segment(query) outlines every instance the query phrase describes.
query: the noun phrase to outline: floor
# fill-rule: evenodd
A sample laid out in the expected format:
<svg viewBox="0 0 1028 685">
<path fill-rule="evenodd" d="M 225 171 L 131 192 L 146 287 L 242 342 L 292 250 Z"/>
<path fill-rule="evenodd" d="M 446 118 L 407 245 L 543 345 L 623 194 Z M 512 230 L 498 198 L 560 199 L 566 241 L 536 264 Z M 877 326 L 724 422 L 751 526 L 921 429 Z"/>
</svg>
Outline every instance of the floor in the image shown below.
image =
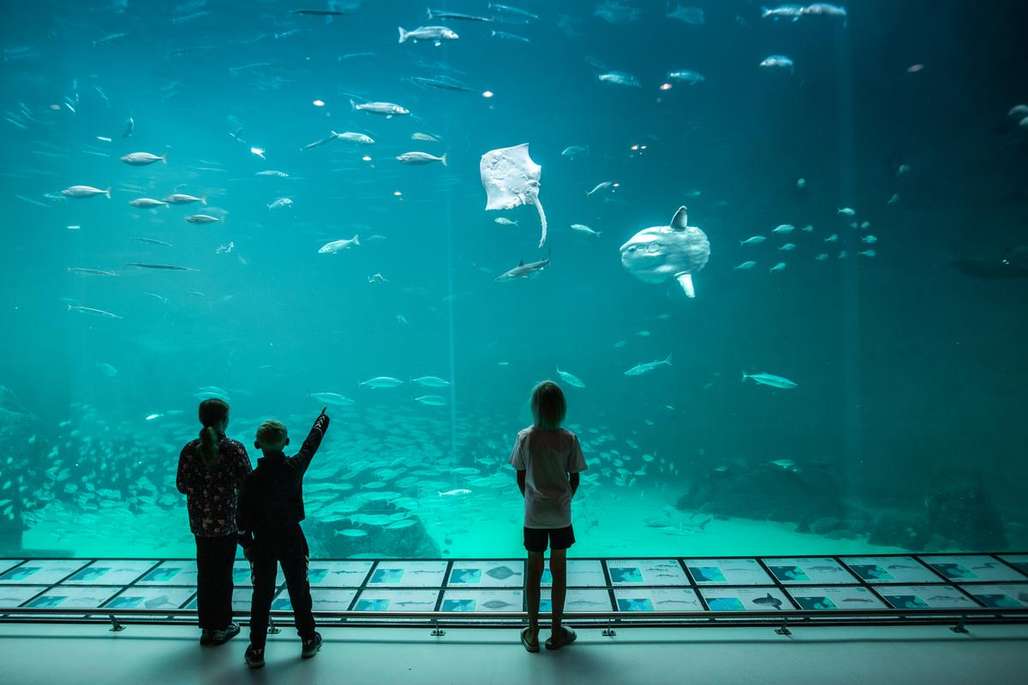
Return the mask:
<svg viewBox="0 0 1028 685">
<path fill-rule="evenodd" d="M 530 682 L 534 685 L 706 683 L 786 684 L 790 685 L 866 683 L 954 683 L 1023 684 L 1028 682 L 1028 626 L 971 626 L 969 635 L 957 635 L 944 626 L 795 629 L 791 637 L 782 637 L 765 628 L 620 629 L 615 638 L 603 637 L 598 630 L 580 630 L 578 643 L 557 653 L 526 654 L 510 631 L 449 629 L 444 637 L 432 638 L 426 629 L 386 629 L 326 628 L 323 651 L 312 661 L 300 661 L 298 640 L 285 629 L 268 642 L 267 667 L 250 673 L 243 664 L 244 636 L 220 648 L 199 648 L 195 629 L 179 626 L 130 626 L 120 633 L 110 633 L 106 626 L 25 626 L 0 624 L 0 659 L 4 684 L 31 685 L 98 683 L 109 685 L 272 683 L 279 685 L 327 683 L 436 685 L 457 684 L 492 685 Z"/>
</svg>

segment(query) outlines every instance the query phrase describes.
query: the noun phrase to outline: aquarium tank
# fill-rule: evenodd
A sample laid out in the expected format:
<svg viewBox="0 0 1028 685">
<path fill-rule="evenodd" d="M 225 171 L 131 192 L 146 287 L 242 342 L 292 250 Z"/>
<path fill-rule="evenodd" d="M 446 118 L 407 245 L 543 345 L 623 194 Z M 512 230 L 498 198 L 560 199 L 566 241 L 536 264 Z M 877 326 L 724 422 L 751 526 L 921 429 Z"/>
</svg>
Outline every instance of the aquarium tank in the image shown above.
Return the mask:
<svg viewBox="0 0 1028 685">
<path fill-rule="evenodd" d="M 228 435 L 252 449 L 256 426 L 269 417 L 286 423 L 296 448 L 323 406 L 333 424 L 305 479 L 306 531 L 315 557 L 499 557 L 521 554 L 523 505 L 509 460 L 516 432 L 530 423 L 529 393 L 543 379 L 558 381 L 568 397 L 567 427 L 579 436 L 588 466 L 573 505 L 576 556 L 825 553 L 1014 549 L 1028 547 L 1024 408 L 1028 375 L 1028 90 L 1024 78 L 1024 3 L 913 0 L 794 4 L 737 0 L 513 0 L 511 5 L 470 0 L 95 0 L 2 4 L 0 75 L 3 335 L 0 350 L 0 553 L 5 555 L 174 557 L 194 554 L 184 498 L 174 487 L 179 450 L 198 435 L 197 404 L 210 396 L 230 402 Z"/>
</svg>

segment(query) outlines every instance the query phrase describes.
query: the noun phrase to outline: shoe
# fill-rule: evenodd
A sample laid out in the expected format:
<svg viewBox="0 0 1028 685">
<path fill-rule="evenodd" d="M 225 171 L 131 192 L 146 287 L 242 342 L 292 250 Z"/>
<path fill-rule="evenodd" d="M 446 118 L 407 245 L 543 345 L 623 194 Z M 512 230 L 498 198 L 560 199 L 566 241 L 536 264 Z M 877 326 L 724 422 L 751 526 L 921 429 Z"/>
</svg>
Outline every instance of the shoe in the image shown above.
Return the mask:
<svg viewBox="0 0 1028 685">
<path fill-rule="evenodd" d="M 530 640 L 529 637 L 531 631 L 528 627 L 521 631 L 521 642 L 528 653 L 538 653 L 539 649 L 538 630 L 536 630 L 536 635 L 534 636 L 534 640 Z"/>
<path fill-rule="evenodd" d="M 319 632 L 315 632 L 312 638 L 303 640 L 301 658 L 308 659 L 314 657 L 320 649 L 322 642 L 322 638 Z"/>
<path fill-rule="evenodd" d="M 240 628 L 238 624 L 231 622 L 226 629 L 211 631 L 211 639 L 209 644 L 216 646 L 221 645 L 238 635 L 240 632 Z"/>
<path fill-rule="evenodd" d="M 562 626 L 559 636 L 552 636 L 545 641 L 545 648 L 548 650 L 558 650 L 563 647 L 574 642 L 577 637 L 576 633 L 571 629 Z"/>
<path fill-rule="evenodd" d="M 200 646 L 210 646 L 213 642 L 213 638 L 212 631 L 208 629 L 203 629 L 200 639 Z"/>
<path fill-rule="evenodd" d="M 251 643 L 246 650 L 245 655 L 245 660 L 248 667 L 252 669 L 262 668 L 265 664 L 264 657 L 264 648 L 256 648 Z"/>
</svg>

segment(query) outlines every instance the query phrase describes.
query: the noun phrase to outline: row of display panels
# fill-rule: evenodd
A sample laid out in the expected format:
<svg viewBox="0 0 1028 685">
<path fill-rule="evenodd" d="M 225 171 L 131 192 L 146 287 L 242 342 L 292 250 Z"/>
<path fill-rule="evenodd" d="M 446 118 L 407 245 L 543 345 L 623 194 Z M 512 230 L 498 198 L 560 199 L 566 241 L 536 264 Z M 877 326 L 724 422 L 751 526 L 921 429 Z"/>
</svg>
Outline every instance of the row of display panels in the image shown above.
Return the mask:
<svg viewBox="0 0 1028 685">
<path fill-rule="evenodd" d="M 1028 582 L 1024 583 L 951 585 L 947 584 L 849 586 L 740 587 L 668 588 L 569 588 L 564 610 L 575 613 L 644 612 L 767 611 L 878 609 L 932 610 L 957 610 L 983 608 L 1028 609 Z M 433 590 L 403 589 L 353 589 L 312 587 L 311 592 L 315 611 L 440 612 L 524 612 L 522 589 L 461 589 Z M 85 610 L 149 609 L 154 610 L 196 609 L 195 588 L 176 586 L 167 587 L 134 585 L 126 588 L 107 586 L 54 586 L 12 585 L 0 587 L 0 613 L 17 613 L 18 608 Z M 252 588 L 240 587 L 234 590 L 233 607 L 238 612 L 249 612 Z M 289 611 L 291 606 L 286 588 L 278 590 L 271 609 Z M 550 599 L 544 591 L 541 606 L 542 612 L 550 612 Z"/>
<path fill-rule="evenodd" d="M 568 586 L 586 588 L 649 586 L 682 587 L 718 586 L 892 584 L 955 582 L 1022 582 L 1028 580 L 1028 554 L 960 555 L 723 558 L 612 559 L 568 559 Z M 366 560 L 313 561 L 309 564 L 309 580 L 313 587 L 349 588 L 378 587 L 421 588 L 457 587 L 520 588 L 524 583 L 524 560 L 428 560 L 424 561 Z M 62 559 L 25 560 L 0 559 L 0 586 L 7 585 L 180 586 L 195 586 L 197 570 L 194 560 L 108 560 Z M 251 584 L 249 565 L 241 559 L 235 563 L 234 584 L 244 586 Z M 545 569 L 542 584 L 550 584 L 549 569 Z"/>
</svg>

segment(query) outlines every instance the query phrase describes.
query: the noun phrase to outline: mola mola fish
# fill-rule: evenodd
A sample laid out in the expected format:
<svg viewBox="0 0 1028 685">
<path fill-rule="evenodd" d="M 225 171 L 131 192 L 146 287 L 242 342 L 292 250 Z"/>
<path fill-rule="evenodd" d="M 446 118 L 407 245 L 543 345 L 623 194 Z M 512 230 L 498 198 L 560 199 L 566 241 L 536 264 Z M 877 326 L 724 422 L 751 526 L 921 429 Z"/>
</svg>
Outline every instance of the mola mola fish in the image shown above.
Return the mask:
<svg viewBox="0 0 1028 685">
<path fill-rule="evenodd" d="M 677 211 L 667 226 L 654 226 L 640 230 L 620 248 L 622 265 L 631 273 L 644 282 L 658 284 L 674 278 L 689 298 L 695 297 L 692 274 L 700 270 L 707 264 L 710 253 L 710 243 L 705 233 L 699 228 L 687 225 L 687 209 L 683 205 Z"/>
</svg>

